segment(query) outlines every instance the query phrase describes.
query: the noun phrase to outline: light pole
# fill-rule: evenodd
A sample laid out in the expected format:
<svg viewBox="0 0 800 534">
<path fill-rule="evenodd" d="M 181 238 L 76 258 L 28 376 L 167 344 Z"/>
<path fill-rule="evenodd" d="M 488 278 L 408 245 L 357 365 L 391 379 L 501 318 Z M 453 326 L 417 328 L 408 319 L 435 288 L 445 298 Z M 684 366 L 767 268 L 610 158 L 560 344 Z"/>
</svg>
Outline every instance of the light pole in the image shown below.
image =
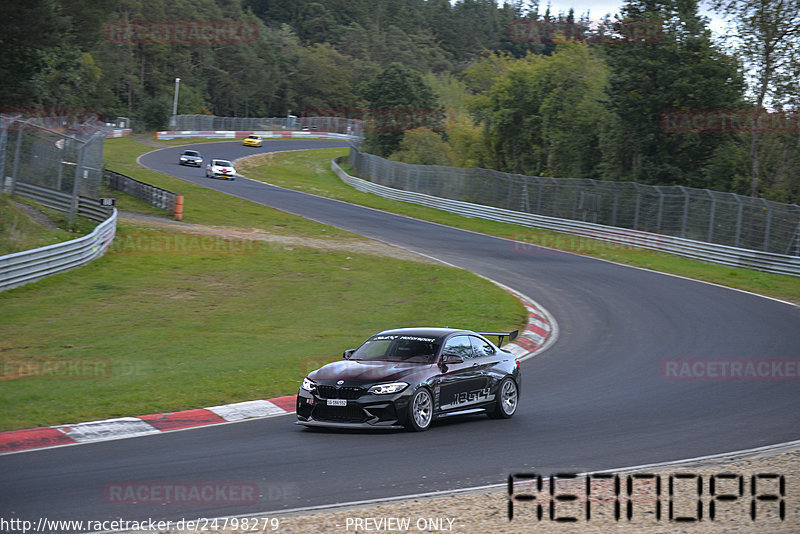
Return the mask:
<svg viewBox="0 0 800 534">
<path fill-rule="evenodd" d="M 176 121 L 178 98 L 179 88 L 180 82 L 180 78 L 175 77 L 175 85 L 173 105 L 172 116 L 170 123 L 171 128 L 176 128 Z"/>
</svg>

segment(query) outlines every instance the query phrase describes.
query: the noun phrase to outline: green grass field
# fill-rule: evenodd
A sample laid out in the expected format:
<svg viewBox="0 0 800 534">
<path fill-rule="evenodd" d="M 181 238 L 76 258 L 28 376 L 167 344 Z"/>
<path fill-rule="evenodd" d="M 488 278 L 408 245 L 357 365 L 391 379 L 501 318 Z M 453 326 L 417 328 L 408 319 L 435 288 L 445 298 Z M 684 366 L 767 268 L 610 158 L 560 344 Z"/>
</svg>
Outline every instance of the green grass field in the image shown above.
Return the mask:
<svg viewBox="0 0 800 534">
<path fill-rule="evenodd" d="M 104 257 L 84 267 L 0 294 L 0 431 L 201 407 L 295 393 L 304 374 L 322 364 L 340 358 L 343 350 L 357 346 L 366 337 L 384 328 L 430 324 L 497 330 L 521 327 L 527 314 L 518 301 L 489 282 L 459 269 L 413 261 L 392 260 L 369 253 L 335 250 L 342 243 L 369 248 L 367 240 L 350 234 L 131 166 L 130 160 L 148 147 L 125 139 L 108 141 L 107 166 L 172 190 L 180 189 L 187 199 L 187 220 L 246 229 L 253 229 L 295 239 L 290 244 L 184 233 L 198 231 L 191 226 L 159 231 L 147 223 L 120 222 L 114 245 Z M 313 237 L 331 249 L 302 246 L 303 240 Z"/>
<path fill-rule="evenodd" d="M 57 228 L 49 228 L 32 220 L 21 207 L 12 202 L 8 196 L 0 194 L 0 256 L 41 247 L 76 238 L 91 232 L 96 223 L 81 217 L 77 218 L 69 225 L 67 215 L 62 213 L 38 206 L 38 210 L 48 215 Z M 22 197 L 15 197 L 15 202 L 30 205 L 36 204 Z"/>
</svg>

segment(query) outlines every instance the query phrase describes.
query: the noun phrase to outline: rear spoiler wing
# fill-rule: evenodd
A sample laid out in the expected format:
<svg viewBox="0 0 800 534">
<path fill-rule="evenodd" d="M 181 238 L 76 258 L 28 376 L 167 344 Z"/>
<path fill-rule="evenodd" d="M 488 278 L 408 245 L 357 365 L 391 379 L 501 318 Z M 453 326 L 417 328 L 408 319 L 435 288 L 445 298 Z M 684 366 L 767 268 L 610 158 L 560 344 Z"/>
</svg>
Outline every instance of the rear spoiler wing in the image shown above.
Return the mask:
<svg viewBox="0 0 800 534">
<path fill-rule="evenodd" d="M 513 341 L 519 334 L 519 330 L 515 330 L 511 332 L 476 332 L 479 334 L 485 336 L 497 336 L 499 339 L 498 347 L 502 345 L 505 337 L 509 337 L 509 342 Z"/>
</svg>

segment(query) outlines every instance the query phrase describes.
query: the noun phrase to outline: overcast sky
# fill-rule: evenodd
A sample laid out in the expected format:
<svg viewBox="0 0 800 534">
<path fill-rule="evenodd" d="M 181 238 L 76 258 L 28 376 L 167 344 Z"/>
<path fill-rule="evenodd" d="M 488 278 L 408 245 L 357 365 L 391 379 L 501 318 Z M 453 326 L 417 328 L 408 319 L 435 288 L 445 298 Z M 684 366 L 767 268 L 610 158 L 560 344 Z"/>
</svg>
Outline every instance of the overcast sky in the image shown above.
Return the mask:
<svg viewBox="0 0 800 534">
<path fill-rule="evenodd" d="M 588 11 L 590 14 L 590 19 L 596 20 L 601 19 L 607 14 L 614 16 L 618 13 L 620 8 L 624 3 L 623 1 L 605 0 L 549 0 L 551 8 L 551 12 L 555 14 L 562 12 L 567 13 L 571 7 L 575 10 L 576 18 Z M 708 2 L 702 0 L 700 12 L 712 21 L 711 28 L 716 32 L 721 33 L 724 27 L 724 23 L 719 15 L 707 8 Z M 548 4 L 548 0 L 544 0 L 540 0 L 540 13 L 544 13 Z"/>
</svg>

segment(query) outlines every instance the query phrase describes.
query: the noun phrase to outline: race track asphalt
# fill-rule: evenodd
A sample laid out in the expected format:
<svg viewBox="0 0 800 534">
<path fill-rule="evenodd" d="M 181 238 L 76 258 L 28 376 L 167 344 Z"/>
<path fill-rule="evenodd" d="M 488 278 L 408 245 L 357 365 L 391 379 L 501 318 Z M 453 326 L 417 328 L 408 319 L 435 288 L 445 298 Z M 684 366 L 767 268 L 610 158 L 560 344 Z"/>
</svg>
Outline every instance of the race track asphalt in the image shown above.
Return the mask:
<svg viewBox="0 0 800 534">
<path fill-rule="evenodd" d="M 0 516 L 31 519 L 186 518 L 252 513 L 500 483 L 516 472 L 579 472 L 652 463 L 726 452 L 800 439 L 800 380 L 665 380 L 661 366 L 670 359 L 797 359 L 800 345 L 800 308 L 751 294 L 548 249 L 515 246 L 512 242 L 241 179 L 227 182 L 206 179 L 202 170 L 177 166 L 178 146 L 149 153 L 140 159 L 142 165 L 186 180 L 432 256 L 503 283 L 533 298 L 556 318 L 560 337 L 550 349 L 523 364 L 522 402 L 514 419 L 497 421 L 478 416 L 440 423 L 426 433 L 384 432 L 317 432 L 295 425 L 293 415 L 134 438 L 0 456 Z M 115 484 L 157 481 L 168 483 L 215 481 L 258 484 L 261 496 L 257 503 L 228 505 L 220 498 L 214 505 L 127 505 L 110 503 L 105 492 Z M 235 141 L 198 145 L 203 154 L 234 159 L 253 152 L 342 146 L 329 141 L 266 141 L 262 149 L 247 149 Z"/>
</svg>

